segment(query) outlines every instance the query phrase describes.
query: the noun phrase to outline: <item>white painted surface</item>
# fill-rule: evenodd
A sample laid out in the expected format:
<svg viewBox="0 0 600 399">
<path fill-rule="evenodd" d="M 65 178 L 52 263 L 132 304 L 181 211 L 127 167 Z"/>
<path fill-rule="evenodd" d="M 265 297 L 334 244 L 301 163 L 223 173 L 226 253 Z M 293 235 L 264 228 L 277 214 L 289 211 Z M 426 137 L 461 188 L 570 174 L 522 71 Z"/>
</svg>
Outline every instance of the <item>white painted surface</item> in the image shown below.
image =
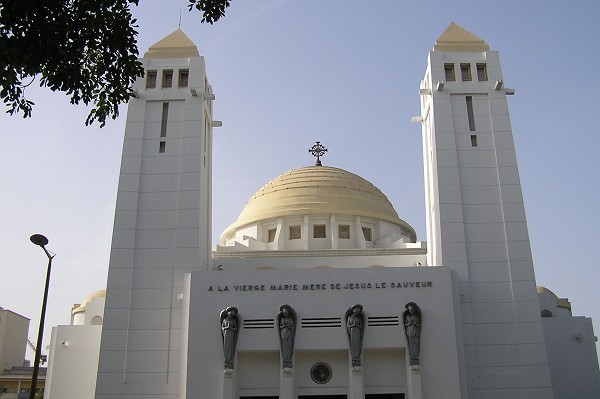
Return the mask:
<svg viewBox="0 0 600 399">
<path fill-rule="evenodd" d="M 68 326 L 58 326 L 53 328 L 49 354 L 49 360 L 44 395 L 44 399 L 92 399 L 95 393 L 102 325 L 70 325 Z"/>
<path fill-rule="evenodd" d="M 188 355 L 187 398 L 194 398 L 194 392 L 202 391 L 208 397 L 222 397 L 219 375 L 223 374 L 223 358 L 219 318 L 220 311 L 229 306 L 237 306 L 241 320 L 237 349 L 238 355 L 236 366 L 239 392 L 267 395 L 279 390 L 279 380 L 276 376 L 279 360 L 279 343 L 273 321 L 282 304 L 287 303 L 295 309 L 298 318 L 295 346 L 295 372 L 298 395 L 322 393 L 351 394 L 350 366 L 348 359 L 348 341 L 343 320 L 346 309 L 357 303 L 363 304 L 366 317 L 395 317 L 400 319 L 406 302 L 415 301 L 422 309 L 423 319 L 421 363 L 427 373 L 423 380 L 423 397 L 460 397 L 457 340 L 455 329 L 455 314 L 450 269 L 445 267 L 392 267 L 372 269 L 344 269 L 340 268 L 309 270 L 222 271 L 196 272 L 192 273 L 188 297 L 190 309 L 189 320 L 189 332 Z M 371 318 L 364 329 L 364 393 L 406 392 L 407 371 L 404 358 L 405 342 L 401 323 L 385 326 L 375 326 Z M 332 381 L 324 385 L 315 384 L 309 376 L 310 367 L 320 361 L 325 362 L 332 367 Z M 339 323 L 337 327 L 307 328 L 309 318 L 334 318 Z M 432 287 L 414 287 L 392 288 L 392 282 L 432 282 Z M 258 381 L 244 377 L 248 373 L 262 373 L 273 369 Z M 253 320 L 266 320 L 266 328 L 248 328 Z M 285 284 L 297 287 L 286 290 L 272 290 L 271 285 Z M 351 283 L 365 284 L 364 288 L 343 288 Z M 390 368 L 385 372 L 381 371 L 384 364 Z M 332 285 L 340 284 L 339 288 L 332 289 Z"/>
<path fill-rule="evenodd" d="M 518 397 L 551 397 L 551 383 L 543 335 L 540 328 L 530 328 L 541 323 L 531 254 L 505 93 L 493 87 L 493 82 L 503 79 L 497 52 L 480 50 L 460 52 L 456 50 L 442 51 L 433 49 L 429 54 L 429 63 L 421 89 L 434 88 L 436 81 L 445 81 L 444 64 L 454 64 L 457 81 L 446 81 L 442 91 L 436 90 L 421 96 L 421 107 L 424 149 L 428 242 L 428 264 L 448 266 L 456 271 L 459 281 L 463 328 L 465 368 L 466 387 L 469 397 L 499 398 L 514 394 Z M 461 81 L 460 64 L 470 64 L 472 81 Z M 486 63 L 487 81 L 478 81 L 476 63 Z M 467 96 L 472 98 L 474 127 L 468 125 Z M 522 324 L 528 325 L 527 334 L 520 334 Z M 471 135 L 477 136 L 477 147 L 471 144 Z"/>
<path fill-rule="evenodd" d="M 204 59 L 193 55 L 189 58 L 162 59 L 142 58 L 145 70 L 157 70 L 156 88 L 146 88 L 145 78 L 138 79 L 134 86 L 141 95 L 130 100 L 124 143 L 107 288 L 105 319 L 98 369 L 97 399 L 127 395 L 142 398 L 149 394 L 172 399 L 178 396 L 181 335 L 181 302 L 177 297 L 182 293 L 184 272 L 210 269 L 211 221 L 212 104 L 202 94 L 211 90 L 206 79 Z M 173 88 L 161 88 L 162 72 L 166 69 L 173 70 Z M 189 70 L 188 87 L 178 88 L 178 70 Z M 161 136 L 164 103 L 169 103 L 165 137 Z M 159 152 L 160 142 L 166 143 L 164 153 Z M 196 96 L 192 95 L 190 88 L 196 89 Z"/>
<path fill-rule="evenodd" d="M 49 360 L 44 395 L 44 399 L 92 399 L 95 393 L 103 318 L 105 303 L 105 297 L 99 292 L 87 298 L 78 308 L 71 321 L 71 325 L 53 326 L 48 358 Z"/>
</svg>

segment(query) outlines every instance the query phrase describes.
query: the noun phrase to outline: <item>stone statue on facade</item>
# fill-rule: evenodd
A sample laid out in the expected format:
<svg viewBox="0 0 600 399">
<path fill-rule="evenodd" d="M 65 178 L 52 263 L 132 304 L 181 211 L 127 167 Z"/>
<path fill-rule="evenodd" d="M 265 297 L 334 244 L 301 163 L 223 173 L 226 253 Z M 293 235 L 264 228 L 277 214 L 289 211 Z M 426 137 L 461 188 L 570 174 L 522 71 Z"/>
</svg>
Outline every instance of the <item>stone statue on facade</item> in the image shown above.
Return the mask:
<svg viewBox="0 0 600 399">
<path fill-rule="evenodd" d="M 361 367 L 361 358 L 363 341 L 365 322 L 365 318 L 362 305 L 356 304 L 347 310 L 345 314 L 346 325 L 346 329 L 349 341 L 349 345 L 352 361 L 352 367 L 356 369 Z"/>
<path fill-rule="evenodd" d="M 285 304 L 280 307 L 280 311 L 277 316 L 278 333 L 280 344 L 282 363 L 282 368 L 289 371 L 292 367 L 292 361 L 294 350 L 294 344 L 296 329 L 296 314 L 294 310 L 290 305 Z"/>
<path fill-rule="evenodd" d="M 413 302 L 408 302 L 405 306 L 405 310 L 402 314 L 402 318 L 408 353 L 410 357 L 410 363 L 411 368 L 419 368 L 420 364 L 420 358 L 419 360 L 420 350 L 421 316 L 421 311 L 418 305 Z"/>
<path fill-rule="evenodd" d="M 234 367 L 234 360 L 236 351 L 236 347 L 240 323 L 238 311 L 237 307 L 229 307 L 220 312 L 221 330 L 223 342 L 224 364 L 225 370 L 232 370 Z"/>
</svg>

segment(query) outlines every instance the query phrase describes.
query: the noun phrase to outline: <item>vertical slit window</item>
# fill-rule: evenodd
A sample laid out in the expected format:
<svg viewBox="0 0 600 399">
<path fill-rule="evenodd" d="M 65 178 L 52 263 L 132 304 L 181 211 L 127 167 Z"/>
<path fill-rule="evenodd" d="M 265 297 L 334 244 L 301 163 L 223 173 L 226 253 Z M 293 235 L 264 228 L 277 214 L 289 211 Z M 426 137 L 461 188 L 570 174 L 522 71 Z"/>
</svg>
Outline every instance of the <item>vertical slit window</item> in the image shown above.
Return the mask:
<svg viewBox="0 0 600 399">
<path fill-rule="evenodd" d="M 173 70 L 165 70 L 163 71 L 162 88 L 170 88 L 172 87 L 173 79 Z"/>
<path fill-rule="evenodd" d="M 146 80 L 146 88 L 154 88 L 156 87 L 157 71 L 155 70 L 151 70 L 153 71 L 147 71 Z"/>
<path fill-rule="evenodd" d="M 277 229 L 269 229 L 268 232 L 268 238 L 267 242 L 273 242 L 275 241 L 276 233 Z"/>
<path fill-rule="evenodd" d="M 469 136 L 471 137 L 471 143 L 472 147 L 477 147 L 478 145 L 477 139 L 477 135 L 473 135 Z"/>
<path fill-rule="evenodd" d="M 466 99 L 466 105 L 468 118 L 469 128 L 470 131 L 474 131 L 476 130 L 475 125 L 474 113 L 473 108 L 473 101 L 472 96 L 467 96 Z"/>
<path fill-rule="evenodd" d="M 167 127 L 168 117 L 169 107 L 169 103 L 163 103 L 161 125 L 160 137 L 166 137 Z"/>
<path fill-rule="evenodd" d="M 204 139 L 204 147 L 203 149 L 206 154 L 207 148 L 207 141 L 208 135 L 210 131 L 210 120 L 209 115 L 205 113 L 205 120 Z"/>
<path fill-rule="evenodd" d="M 461 73 L 461 77 L 462 81 L 472 81 L 471 74 L 470 64 L 460 64 Z"/>
<path fill-rule="evenodd" d="M 455 81 L 455 75 L 454 68 L 454 64 L 444 64 L 445 78 L 446 81 Z"/>
<path fill-rule="evenodd" d="M 159 144 L 159 153 L 165 153 L 166 149 L 166 142 L 164 141 L 160 141 Z"/>
<path fill-rule="evenodd" d="M 487 72 L 486 64 L 476 64 L 478 81 L 488 81 Z"/>
<path fill-rule="evenodd" d="M 188 84 L 189 70 L 179 70 L 179 74 L 178 85 L 179 88 L 183 88 L 188 87 Z"/>
</svg>

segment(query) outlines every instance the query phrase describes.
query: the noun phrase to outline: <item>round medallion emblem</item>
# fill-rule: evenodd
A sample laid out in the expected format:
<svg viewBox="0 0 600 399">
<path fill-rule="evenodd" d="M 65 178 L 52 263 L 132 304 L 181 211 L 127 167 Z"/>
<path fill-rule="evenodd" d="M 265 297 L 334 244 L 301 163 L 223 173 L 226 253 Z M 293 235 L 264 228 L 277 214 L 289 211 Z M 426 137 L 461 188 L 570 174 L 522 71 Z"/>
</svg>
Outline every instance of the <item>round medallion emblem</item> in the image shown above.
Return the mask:
<svg viewBox="0 0 600 399">
<path fill-rule="evenodd" d="M 330 381 L 332 374 L 331 368 L 327 363 L 320 362 L 313 365 L 310 371 L 310 374 L 313 381 L 318 384 L 324 384 Z"/>
</svg>

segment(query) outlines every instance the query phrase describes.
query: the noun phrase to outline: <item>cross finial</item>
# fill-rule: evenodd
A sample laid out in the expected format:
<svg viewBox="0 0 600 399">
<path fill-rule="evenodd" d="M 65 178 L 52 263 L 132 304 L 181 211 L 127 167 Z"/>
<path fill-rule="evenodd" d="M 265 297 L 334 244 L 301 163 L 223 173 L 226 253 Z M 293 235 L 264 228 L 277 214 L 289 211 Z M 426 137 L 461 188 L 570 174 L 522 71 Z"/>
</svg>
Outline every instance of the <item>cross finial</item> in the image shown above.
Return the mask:
<svg viewBox="0 0 600 399">
<path fill-rule="evenodd" d="M 317 160 L 315 164 L 315 166 L 322 166 L 322 164 L 320 160 L 320 157 L 324 155 L 328 150 L 318 141 L 317 141 L 315 145 L 314 145 L 308 150 L 311 154 L 317 158 Z"/>
<path fill-rule="evenodd" d="M 179 14 L 179 24 L 178 28 L 180 29 L 181 27 L 181 19 L 182 21 L 181 9 L 178 11 L 180 11 Z"/>
</svg>

